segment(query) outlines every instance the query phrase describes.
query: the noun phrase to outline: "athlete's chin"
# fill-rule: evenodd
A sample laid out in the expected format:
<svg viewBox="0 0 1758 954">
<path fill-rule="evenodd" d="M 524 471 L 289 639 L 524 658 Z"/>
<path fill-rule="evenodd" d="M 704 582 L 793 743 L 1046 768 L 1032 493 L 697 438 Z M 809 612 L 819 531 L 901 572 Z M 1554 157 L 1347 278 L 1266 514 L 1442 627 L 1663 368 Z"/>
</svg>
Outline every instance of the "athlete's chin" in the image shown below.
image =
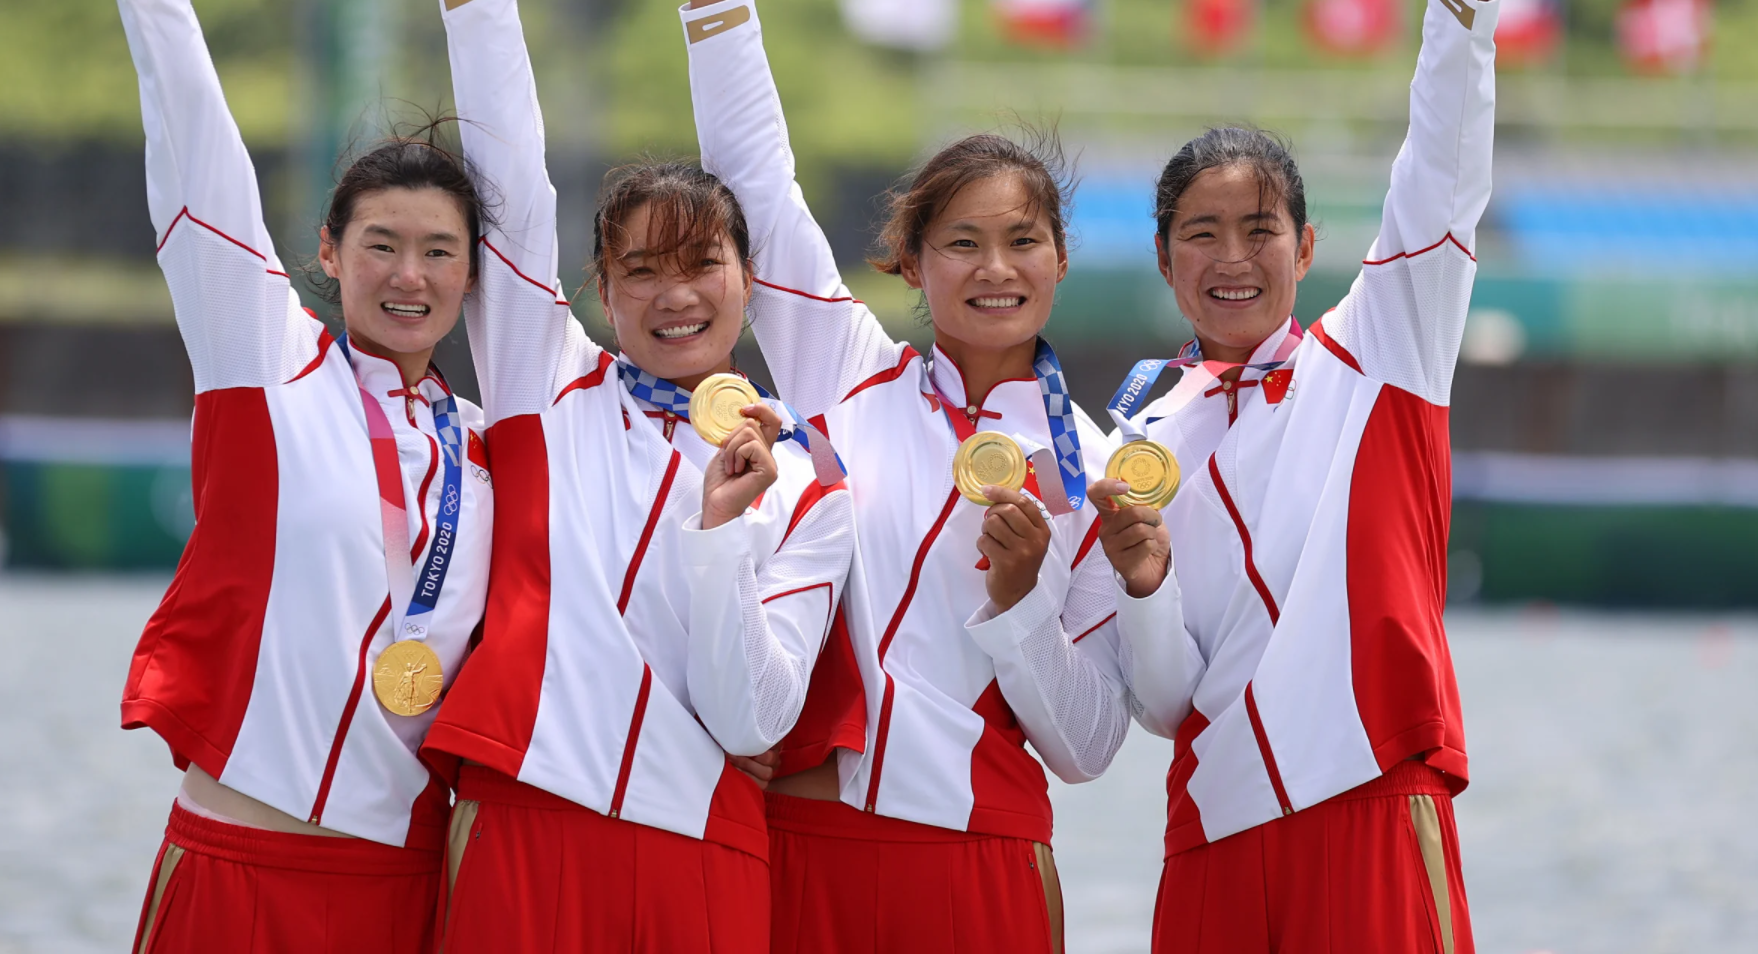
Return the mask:
<svg viewBox="0 0 1758 954">
<path fill-rule="evenodd" d="M 986 350 L 1000 351 L 1010 349 L 1035 340 L 1048 320 L 1048 313 L 1037 309 L 1021 309 L 1012 314 L 997 316 L 979 314 L 963 315 L 952 321 L 935 323 L 937 333 L 947 334 L 968 346 Z"/>
</svg>

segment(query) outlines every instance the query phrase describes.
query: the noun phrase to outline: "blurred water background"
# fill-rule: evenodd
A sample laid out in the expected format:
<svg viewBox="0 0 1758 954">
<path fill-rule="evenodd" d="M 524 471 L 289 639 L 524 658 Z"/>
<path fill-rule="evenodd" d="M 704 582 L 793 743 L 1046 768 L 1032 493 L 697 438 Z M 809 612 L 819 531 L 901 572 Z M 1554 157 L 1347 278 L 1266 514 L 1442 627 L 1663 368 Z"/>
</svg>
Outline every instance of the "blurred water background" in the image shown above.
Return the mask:
<svg viewBox="0 0 1758 954">
<path fill-rule="evenodd" d="M 1448 598 L 1475 781 L 1457 805 L 1479 949 L 1499 953 L 1758 951 L 1757 759 L 1758 541 L 1758 0 L 1501 0 L 1496 192 L 1477 236 L 1480 271 L 1453 394 L 1454 501 Z M 137 92 L 113 0 L 0 0 L 0 372 L 0 818 L 0 954 L 123 950 L 177 779 L 160 741 L 115 727 L 129 652 L 192 526 L 187 450 L 192 385 L 147 222 Z M 901 336 L 923 339 L 908 290 L 861 265 L 883 189 L 939 144 L 971 130 L 1055 125 L 1078 174 L 1070 267 L 1050 328 L 1078 400 L 1096 410 L 1134 359 L 1171 354 L 1189 334 L 1152 262 L 1151 183 L 1164 159 L 1207 123 L 1246 119 L 1290 136 L 1322 238 L 1295 312 L 1310 323 L 1344 294 L 1373 236 L 1392 158 L 1403 134 L 1422 0 L 758 0 L 804 188 L 855 291 Z M 309 255 L 339 155 L 397 123 L 447 108 L 449 79 L 435 0 L 196 0 L 228 97 L 258 167 L 271 228 L 288 263 Z M 696 150 L 675 3 L 653 0 L 522 0 L 561 203 L 563 283 L 578 286 L 602 171 L 642 153 L 690 156 Z M 1072 953 L 1146 950 L 1170 745 L 1138 731 L 1101 782 L 1054 790 Z M 438 361 L 462 393 L 475 393 L 463 329 L 443 343 Z M 591 334 L 606 332 L 589 293 L 576 309 Z M 739 364 L 763 380 L 761 357 L 745 342 Z"/>
</svg>

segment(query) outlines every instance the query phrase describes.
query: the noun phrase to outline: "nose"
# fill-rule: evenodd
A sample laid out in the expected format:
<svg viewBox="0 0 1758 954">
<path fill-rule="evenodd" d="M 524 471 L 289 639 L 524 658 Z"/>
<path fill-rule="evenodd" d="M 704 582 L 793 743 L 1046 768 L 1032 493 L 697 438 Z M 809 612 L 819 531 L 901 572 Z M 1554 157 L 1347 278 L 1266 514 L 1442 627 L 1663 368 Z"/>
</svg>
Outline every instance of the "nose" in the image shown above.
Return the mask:
<svg viewBox="0 0 1758 954">
<path fill-rule="evenodd" d="M 985 248 L 978 259 L 974 276 L 978 281 L 1000 283 L 1011 280 L 1017 272 L 1005 253 L 1005 245 L 992 245 Z"/>
<path fill-rule="evenodd" d="M 662 311 L 679 311 L 687 309 L 697 303 L 700 297 L 692 282 L 687 280 L 673 280 L 665 283 L 654 299 L 654 305 Z"/>
<path fill-rule="evenodd" d="M 400 255 L 396 268 L 390 278 L 391 286 L 400 291 L 415 291 L 420 289 L 424 283 L 421 255 L 414 253 Z"/>
</svg>

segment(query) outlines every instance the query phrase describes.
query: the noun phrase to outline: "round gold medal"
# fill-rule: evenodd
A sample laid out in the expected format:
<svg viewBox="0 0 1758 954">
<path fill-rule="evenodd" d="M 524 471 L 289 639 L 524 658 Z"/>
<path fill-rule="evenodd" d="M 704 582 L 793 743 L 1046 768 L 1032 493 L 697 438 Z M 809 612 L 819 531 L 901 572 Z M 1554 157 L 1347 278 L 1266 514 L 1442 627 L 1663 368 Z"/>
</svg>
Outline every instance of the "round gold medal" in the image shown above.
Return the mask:
<svg viewBox="0 0 1758 954">
<path fill-rule="evenodd" d="M 1148 506 L 1156 509 L 1163 508 L 1173 499 L 1180 485 L 1181 471 L 1176 459 L 1165 446 L 1150 440 L 1135 440 L 1124 443 L 1108 460 L 1105 472 L 1107 478 L 1125 480 L 1130 490 L 1113 498 L 1121 507 Z"/>
<path fill-rule="evenodd" d="M 1017 490 L 1023 487 L 1027 471 L 1026 457 L 1019 445 L 1009 436 L 1000 432 L 982 431 L 965 440 L 958 449 L 953 462 L 953 473 L 957 489 L 967 500 L 985 507 L 992 505 L 981 493 L 982 486 L 993 485 Z"/>
<path fill-rule="evenodd" d="M 742 413 L 742 408 L 759 402 L 759 394 L 748 381 L 736 374 L 718 373 L 703 380 L 692 392 L 689 409 L 691 424 L 700 436 L 711 445 L 718 447 L 746 420 Z"/>
<path fill-rule="evenodd" d="M 436 653 L 421 640 L 404 640 L 393 643 L 380 654 L 373 672 L 373 686 L 376 697 L 387 710 L 397 715 L 414 716 L 425 712 L 439 700 L 443 682 L 442 665 Z"/>
</svg>

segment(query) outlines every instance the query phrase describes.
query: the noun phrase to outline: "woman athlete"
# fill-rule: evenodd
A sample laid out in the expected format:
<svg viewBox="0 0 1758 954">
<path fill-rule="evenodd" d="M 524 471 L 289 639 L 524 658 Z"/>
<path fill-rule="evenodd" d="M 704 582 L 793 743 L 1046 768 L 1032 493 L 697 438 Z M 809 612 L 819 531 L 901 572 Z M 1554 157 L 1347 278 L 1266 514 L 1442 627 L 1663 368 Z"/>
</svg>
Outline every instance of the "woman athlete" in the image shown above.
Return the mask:
<svg viewBox="0 0 1758 954">
<path fill-rule="evenodd" d="M 484 635 L 423 750 L 459 780 L 448 859 L 454 879 L 444 920 L 447 953 L 522 951 L 765 952 L 769 945 L 769 844 L 759 786 L 729 763 L 728 753 L 753 757 L 773 747 L 794 724 L 841 591 L 854 543 L 850 499 L 827 441 L 751 396 L 706 414 L 700 402 L 726 386 L 750 288 L 750 238 L 736 198 L 700 168 L 671 163 L 619 169 L 607 181 L 595 223 L 597 288 L 622 352 L 616 356 L 592 344 L 557 292 L 556 197 L 545 170 L 543 126 L 515 0 L 446 0 L 444 14 L 466 156 L 498 203 L 498 220 L 483 239 L 481 284 L 465 303 L 503 499 Z"/>
<path fill-rule="evenodd" d="M 268 237 L 252 164 L 233 122 L 189 0 L 121 0 L 119 7 L 140 82 L 150 212 L 197 390 L 193 437 L 194 529 L 173 582 L 135 651 L 122 705 L 123 726 L 155 729 L 186 773 L 155 868 L 133 948 L 141 952 L 426 952 L 432 950 L 449 792 L 417 757 L 417 749 L 484 613 L 493 501 L 479 408 L 454 396 L 429 361 L 436 342 L 454 326 L 474 276 L 480 202 L 461 161 L 424 138 L 391 139 L 350 164 L 332 196 L 318 254 L 348 334 L 336 340 L 300 306 Z"/>
<path fill-rule="evenodd" d="M 1196 333 L 1177 386 L 1127 421 L 1122 411 L 1156 369 L 1140 366 L 1114 402 L 1125 440 L 1146 436 L 1172 449 L 1188 484 L 1163 512 L 1131 507 L 1114 522 L 1104 547 L 1128 586 L 1117 612 L 1142 725 L 1177 742 L 1168 780 L 1169 814 L 1154 941 L 1157 952 L 1473 950 L 1450 797 L 1465 788 L 1467 766 L 1458 696 L 1443 624 L 1450 494 L 1447 400 L 1474 277 L 1474 230 L 1489 196 L 1494 110 L 1494 2 L 1429 0 L 1412 94 L 1409 135 L 1395 163 L 1380 234 L 1347 298 L 1304 333 L 1290 318 L 1297 286 L 1315 255 L 1300 173 L 1283 147 L 1256 130 L 1216 128 L 1184 146 L 1161 175 L 1156 203 L 1160 268 Z M 1186 557 L 1168 574 L 1168 543 Z"/>
<path fill-rule="evenodd" d="M 725 0 L 681 10 L 703 163 L 730 185 L 747 212 L 759 254 L 752 323 L 782 393 L 838 442 L 854 488 L 858 542 L 843 612 L 849 641 L 841 658 L 825 651 L 802 722 L 782 745 L 782 769 L 768 791 L 776 952 L 1048 951 L 1060 948 L 1060 896 L 1050 852 L 1051 812 L 1043 768 L 1024 748 L 1028 739 L 1051 770 L 1068 782 L 1101 774 L 1124 737 L 1130 715 L 1116 656 L 1113 575 L 1096 545 L 1094 510 L 1083 504 L 1086 475 L 1102 471 L 1110 448 L 1104 435 L 1070 402 L 1055 354 L 1039 337 L 1066 266 L 1061 187 L 1042 160 L 1002 136 L 973 136 L 932 157 L 895 198 L 879 267 L 923 291 L 936 336 L 930 357 L 890 339 L 865 306 L 849 297 L 826 242 L 802 200 L 753 0 Z M 954 484 L 960 444 L 981 430 L 1005 433 L 1035 462 L 1022 490 L 980 487 L 988 508 L 966 500 Z"/>
</svg>

